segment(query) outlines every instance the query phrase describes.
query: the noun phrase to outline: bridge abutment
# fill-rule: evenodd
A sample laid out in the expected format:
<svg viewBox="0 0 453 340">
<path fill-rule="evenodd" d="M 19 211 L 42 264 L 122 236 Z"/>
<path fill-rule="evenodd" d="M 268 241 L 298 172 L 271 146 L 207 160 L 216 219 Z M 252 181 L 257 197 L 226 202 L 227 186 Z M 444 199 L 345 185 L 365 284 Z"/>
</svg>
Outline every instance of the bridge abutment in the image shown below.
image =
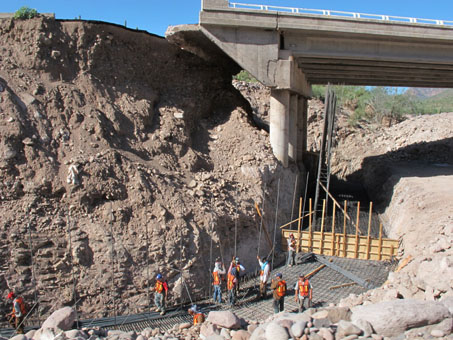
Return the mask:
<svg viewBox="0 0 453 340">
<path fill-rule="evenodd" d="M 270 103 L 270 141 L 274 154 L 279 161 L 281 161 L 283 166 L 287 167 L 290 160 L 297 163 L 302 160 L 303 153 L 306 147 L 307 127 L 306 118 L 307 120 L 307 98 L 287 90 L 272 89 Z"/>
</svg>

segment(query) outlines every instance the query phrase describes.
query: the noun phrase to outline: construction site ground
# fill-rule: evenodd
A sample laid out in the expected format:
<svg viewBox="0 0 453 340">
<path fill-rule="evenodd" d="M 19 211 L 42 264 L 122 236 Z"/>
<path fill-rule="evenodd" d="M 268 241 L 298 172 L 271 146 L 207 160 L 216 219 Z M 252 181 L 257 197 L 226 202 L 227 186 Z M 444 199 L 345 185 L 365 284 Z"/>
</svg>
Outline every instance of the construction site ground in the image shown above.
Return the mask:
<svg viewBox="0 0 453 340">
<path fill-rule="evenodd" d="M 357 285 L 352 279 L 326 265 L 309 278 L 313 289 L 312 307 L 318 307 L 327 306 L 331 303 L 338 303 L 340 299 L 344 298 L 352 294 L 360 294 L 372 287 L 381 286 L 385 281 L 391 268 L 392 263 L 341 258 L 337 257 L 323 257 L 346 273 L 354 275 L 362 279 L 368 284 L 367 288 Z M 146 328 L 158 328 L 162 330 L 168 330 L 176 324 L 191 321 L 191 317 L 187 313 L 187 306 L 170 309 L 164 317 L 155 312 L 88 320 L 81 321 L 80 327 L 101 327 L 105 329 L 117 329 L 125 331 L 134 331 L 139 332 Z M 214 310 L 232 310 L 237 316 L 249 321 L 254 320 L 260 321 L 265 319 L 273 313 L 272 296 L 270 289 L 265 300 L 256 301 L 259 282 L 258 276 L 244 279 L 240 286 L 240 291 L 236 305 L 232 307 L 225 303 L 218 305 L 213 304 L 211 299 L 196 302 L 205 313 Z M 272 278 L 278 273 L 282 273 L 284 279 L 287 283 L 288 291 L 285 300 L 285 311 L 296 312 L 297 306 L 294 300 L 294 287 L 300 274 L 308 274 L 323 265 L 314 256 L 310 257 L 301 254 L 296 257 L 296 265 L 289 267 L 285 265 L 275 267 L 271 274 Z M 3 329 L 0 335 L 7 336 L 13 333 L 13 329 Z M 223 301 L 227 296 L 226 292 L 222 293 Z M 344 285 L 343 287 L 332 289 L 332 287 Z"/>
</svg>

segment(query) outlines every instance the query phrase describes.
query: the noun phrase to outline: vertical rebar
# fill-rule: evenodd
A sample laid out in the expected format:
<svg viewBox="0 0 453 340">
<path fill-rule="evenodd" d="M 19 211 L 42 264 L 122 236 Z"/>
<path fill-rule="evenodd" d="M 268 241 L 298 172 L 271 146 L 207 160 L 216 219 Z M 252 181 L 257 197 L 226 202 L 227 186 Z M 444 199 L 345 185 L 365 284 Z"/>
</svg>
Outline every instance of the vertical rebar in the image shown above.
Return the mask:
<svg viewBox="0 0 453 340">
<path fill-rule="evenodd" d="M 295 203 L 297 187 L 299 175 L 299 172 L 296 176 L 294 188 L 293 195 L 292 206 L 291 213 L 291 217 L 290 221 L 293 221 L 293 216 Z M 290 229 L 292 229 L 292 224 L 291 222 Z"/>
<path fill-rule="evenodd" d="M 238 214 L 238 205 L 236 200 L 236 207 L 235 224 L 235 229 L 234 246 L 234 255 L 236 258 L 237 254 L 237 230 Z"/>
<path fill-rule="evenodd" d="M 73 295 L 74 303 L 74 309 L 76 314 L 77 326 L 77 330 L 79 327 L 79 318 L 77 308 L 77 303 L 78 303 L 76 290 L 76 286 L 74 269 L 74 265 L 72 251 L 72 246 L 71 227 L 71 223 L 70 212 L 69 210 L 67 217 L 67 228 L 69 243 L 69 253 L 71 266 L 72 284 Z"/>
<path fill-rule="evenodd" d="M 213 244 L 212 237 L 212 228 L 211 229 L 210 246 L 210 256 L 209 261 L 208 274 L 208 284 L 209 286 L 208 291 L 209 295 L 207 296 L 211 296 L 211 275 L 212 257 L 212 242 Z M 212 227 L 212 225 L 210 226 Z"/>
<path fill-rule="evenodd" d="M 29 246 L 31 262 L 32 278 L 32 283 L 34 287 L 34 304 L 36 305 L 38 300 L 37 293 L 37 288 L 35 272 L 34 263 L 33 258 L 34 260 L 34 255 L 33 251 L 32 242 L 31 225 L 29 221 L 27 225 L 29 236 Z M 37 312 L 38 324 L 40 324 L 39 304 L 38 306 L 37 304 Z"/>
<path fill-rule="evenodd" d="M 257 254 L 259 257 L 260 251 L 261 237 L 263 224 L 263 220 L 264 216 L 260 216 L 261 217 L 260 222 L 260 226 L 258 244 Z M 265 185 L 263 182 L 262 197 L 262 210 L 261 214 L 263 215 L 264 213 L 265 192 Z M 259 216 L 259 214 L 257 215 Z"/>
<path fill-rule="evenodd" d="M 272 259 L 271 270 L 275 269 L 274 268 L 274 259 L 276 244 L 275 246 L 276 240 L 276 232 L 277 228 L 278 212 L 279 201 L 280 189 L 280 177 L 278 181 L 277 192 L 276 210 L 275 214 L 274 233 L 273 242 Z"/>
<path fill-rule="evenodd" d="M 148 312 L 150 315 L 151 311 L 151 304 L 150 285 L 150 276 L 149 269 L 150 265 L 149 260 L 149 239 L 148 228 L 148 224 L 147 222 L 145 223 L 146 229 L 145 228 L 146 236 L 146 253 L 147 273 L 147 296 Z"/>
<path fill-rule="evenodd" d="M 115 264 L 114 259 L 114 245 L 113 224 L 113 218 L 114 218 L 112 209 L 112 205 L 110 202 L 110 218 L 111 248 L 111 255 L 112 283 L 111 290 L 113 305 L 114 312 L 115 328 L 117 324 L 117 318 L 115 290 L 115 283 L 114 268 Z"/>
<path fill-rule="evenodd" d="M 183 280 L 182 261 L 182 255 L 183 247 L 182 245 L 183 233 L 181 229 L 180 240 L 180 252 L 179 265 L 181 284 L 181 290 L 180 303 L 180 307 L 182 311 L 183 305 Z"/>
</svg>

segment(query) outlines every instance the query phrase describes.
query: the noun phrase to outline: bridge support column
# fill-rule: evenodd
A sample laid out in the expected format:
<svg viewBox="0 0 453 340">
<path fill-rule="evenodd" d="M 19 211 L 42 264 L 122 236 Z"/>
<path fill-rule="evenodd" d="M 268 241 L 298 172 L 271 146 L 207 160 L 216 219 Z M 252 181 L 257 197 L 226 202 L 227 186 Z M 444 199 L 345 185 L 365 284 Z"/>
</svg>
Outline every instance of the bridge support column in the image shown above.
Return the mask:
<svg viewBox="0 0 453 340">
<path fill-rule="evenodd" d="M 290 92 L 287 90 L 281 90 L 271 89 L 270 108 L 270 141 L 274 154 L 279 161 L 281 161 L 284 167 L 288 167 L 288 152 L 289 130 Z"/>
<path fill-rule="evenodd" d="M 290 159 L 295 162 L 299 161 L 298 152 L 298 142 L 299 138 L 298 133 L 298 95 L 292 93 L 290 96 L 289 119 L 289 137 L 288 154 Z"/>
<path fill-rule="evenodd" d="M 307 130 L 308 120 L 307 122 L 308 116 L 308 99 L 302 96 L 298 96 L 297 113 L 297 160 L 302 161 L 304 152 L 307 151 Z"/>
</svg>

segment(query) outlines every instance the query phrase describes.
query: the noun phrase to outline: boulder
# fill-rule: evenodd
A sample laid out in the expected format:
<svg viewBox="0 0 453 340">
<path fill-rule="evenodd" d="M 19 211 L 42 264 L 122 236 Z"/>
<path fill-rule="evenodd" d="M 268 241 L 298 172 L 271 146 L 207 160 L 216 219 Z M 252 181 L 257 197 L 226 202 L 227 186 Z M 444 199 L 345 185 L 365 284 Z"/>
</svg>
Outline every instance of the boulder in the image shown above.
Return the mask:
<svg viewBox="0 0 453 340">
<path fill-rule="evenodd" d="M 370 337 L 373 333 L 373 329 L 371 325 L 368 321 L 360 319 L 354 322 L 354 326 L 355 325 L 363 331 L 363 336 L 366 337 Z"/>
<path fill-rule="evenodd" d="M 34 329 L 29 331 L 24 335 L 28 338 L 31 339 L 33 338 L 35 333 L 36 333 L 36 329 L 35 331 Z"/>
<path fill-rule="evenodd" d="M 219 335 L 209 335 L 211 336 L 205 337 L 205 340 L 226 340 L 223 336 Z"/>
<path fill-rule="evenodd" d="M 20 334 L 16 335 L 13 337 L 9 339 L 11 340 L 27 340 L 27 337 L 23 334 Z"/>
<path fill-rule="evenodd" d="M 249 340 L 251 336 L 251 335 L 248 331 L 242 330 L 237 330 L 232 337 L 232 340 Z"/>
<path fill-rule="evenodd" d="M 321 328 L 318 333 L 324 340 L 335 340 L 334 334 L 330 331 L 330 328 Z"/>
<path fill-rule="evenodd" d="M 294 337 L 298 338 L 302 336 L 306 327 L 307 323 L 306 321 L 297 321 L 299 322 L 295 322 L 291 327 L 291 332 Z"/>
<path fill-rule="evenodd" d="M 218 326 L 231 329 L 235 329 L 240 328 L 241 323 L 239 318 L 233 313 L 230 311 L 212 311 L 208 314 L 207 321 L 208 321 Z"/>
<path fill-rule="evenodd" d="M 287 340 L 289 339 L 289 335 L 286 329 L 282 326 L 276 322 L 272 322 L 266 327 L 265 334 L 265 338 L 268 340 Z"/>
<path fill-rule="evenodd" d="M 261 325 L 255 329 L 252 334 L 250 340 L 262 340 L 266 339 L 265 336 L 265 327 L 262 325 Z"/>
<path fill-rule="evenodd" d="M 188 322 L 184 323 L 179 324 L 178 329 L 180 330 L 184 329 L 189 328 L 192 326 L 192 323 Z"/>
<path fill-rule="evenodd" d="M 437 323 L 451 316 L 448 310 L 441 302 L 410 300 L 396 300 L 392 301 L 387 301 L 371 305 L 353 307 L 351 319 L 354 322 L 360 319 L 368 321 L 372 326 L 376 333 L 389 337 L 398 335 L 409 329 Z"/>
<path fill-rule="evenodd" d="M 209 322 L 204 322 L 201 326 L 200 330 L 200 334 L 206 337 L 213 335 L 219 335 L 220 333 L 216 325 Z"/>
<path fill-rule="evenodd" d="M 340 320 L 337 325 L 336 338 L 341 339 L 342 339 L 351 335 L 358 335 L 362 334 L 362 330 L 351 322 L 343 320 Z"/>
<path fill-rule="evenodd" d="M 230 339 L 232 338 L 229 330 L 225 328 L 222 328 L 220 332 L 220 335 L 224 337 L 226 339 Z"/>
<path fill-rule="evenodd" d="M 291 320 L 287 319 L 283 319 L 281 320 L 277 320 L 278 324 L 279 324 L 286 329 L 286 330 L 290 336 L 290 337 L 294 337 L 293 336 L 291 332 L 291 328 L 294 322 Z"/>
<path fill-rule="evenodd" d="M 86 333 L 79 330 L 73 329 L 74 330 L 70 330 L 65 332 L 64 333 L 67 339 L 81 338 L 88 339 L 88 337 Z"/>
<path fill-rule="evenodd" d="M 62 340 L 66 339 L 65 334 L 64 336 L 64 331 L 58 328 L 46 328 L 42 327 L 35 332 L 33 339 L 36 340 Z"/>
<path fill-rule="evenodd" d="M 329 308 L 327 317 L 331 323 L 336 323 L 340 321 L 341 320 L 350 321 L 351 315 L 351 310 L 347 307 L 335 307 L 333 308 Z"/>
<path fill-rule="evenodd" d="M 64 307 L 58 310 L 57 310 L 50 315 L 43 323 L 42 328 L 58 328 L 64 331 L 70 330 L 76 318 L 76 314 L 74 310 L 70 307 Z"/>
</svg>

